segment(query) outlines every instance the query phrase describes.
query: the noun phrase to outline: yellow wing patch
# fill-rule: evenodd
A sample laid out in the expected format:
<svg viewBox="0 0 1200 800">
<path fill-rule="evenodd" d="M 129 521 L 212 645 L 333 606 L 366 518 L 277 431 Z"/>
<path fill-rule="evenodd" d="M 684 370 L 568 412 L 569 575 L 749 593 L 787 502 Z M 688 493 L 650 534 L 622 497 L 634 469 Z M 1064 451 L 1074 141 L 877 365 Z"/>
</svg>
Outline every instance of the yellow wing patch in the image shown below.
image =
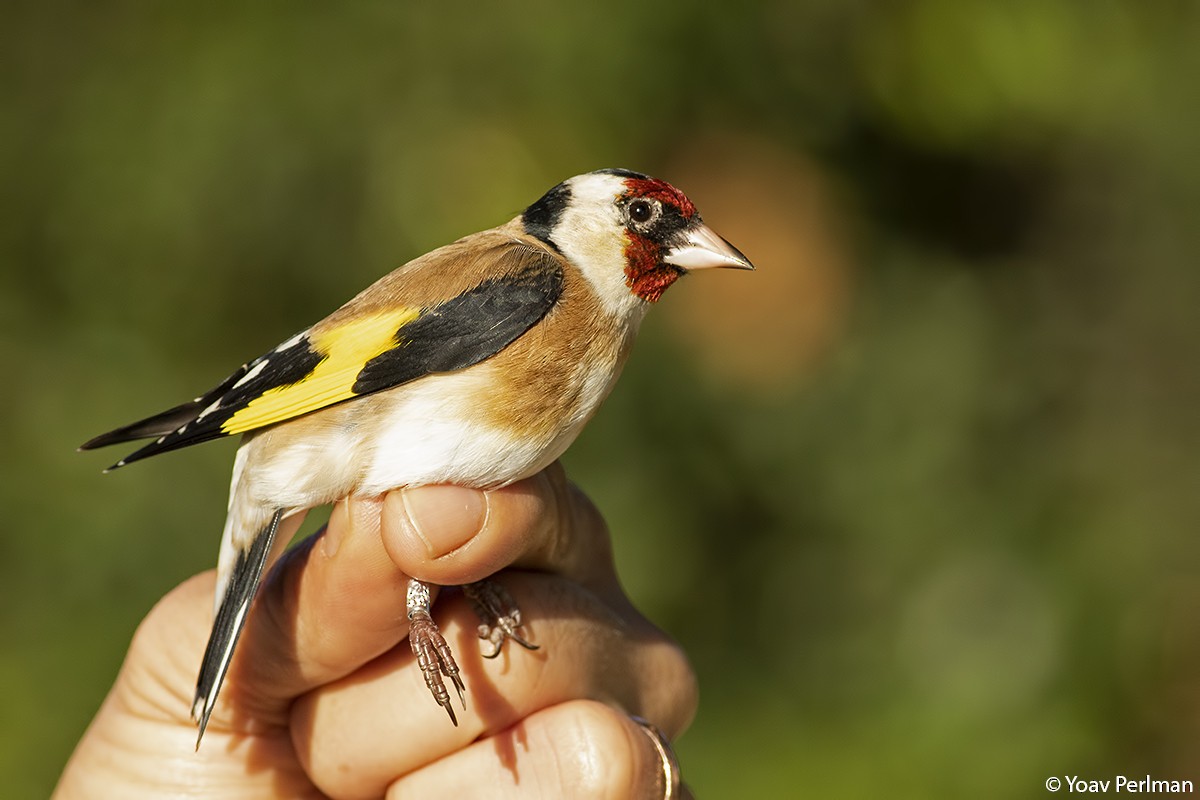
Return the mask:
<svg viewBox="0 0 1200 800">
<path fill-rule="evenodd" d="M 293 418 L 353 397 L 352 388 L 359 373 L 367 362 L 397 345 L 396 331 L 419 317 L 420 308 L 400 308 L 347 322 L 338 327 L 310 337 L 310 347 L 325 357 L 307 377 L 297 383 L 268 390 L 253 400 L 223 423 L 220 429 L 229 434 L 236 434 Z"/>
</svg>

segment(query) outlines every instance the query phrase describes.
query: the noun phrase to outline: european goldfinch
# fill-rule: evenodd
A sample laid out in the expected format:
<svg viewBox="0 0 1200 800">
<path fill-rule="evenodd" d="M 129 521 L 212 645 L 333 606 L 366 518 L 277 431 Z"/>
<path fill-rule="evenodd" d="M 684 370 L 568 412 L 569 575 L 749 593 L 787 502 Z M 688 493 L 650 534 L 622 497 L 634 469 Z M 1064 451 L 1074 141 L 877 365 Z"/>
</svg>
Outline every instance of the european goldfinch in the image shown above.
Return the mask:
<svg viewBox="0 0 1200 800">
<path fill-rule="evenodd" d="M 192 713 L 199 727 L 198 748 L 262 575 L 287 544 L 274 538 L 282 518 L 350 495 L 375 496 L 400 487 L 447 483 L 487 489 L 522 480 L 547 466 L 566 450 L 615 384 L 646 310 L 685 272 L 714 267 L 753 268 L 745 256 L 704 224 L 691 201 L 668 183 L 628 170 L 606 169 L 574 177 L 554 187 L 510 223 L 466 237 L 409 262 L 375 283 L 323 320 L 241 367 L 210 391 L 193 400 L 87 441 L 81 450 L 146 438 L 155 439 L 109 468 L 219 437 L 243 434 L 234 464 L 229 507 L 219 555 L 214 624 L 199 673 Z M 462 701 L 463 685 L 449 649 L 429 614 L 429 586 L 410 580 L 408 595 L 411 642 L 431 692 L 457 725 L 442 675 L 454 682 Z M 495 586 L 466 587 L 485 623 L 480 632 L 498 648 L 507 637 L 529 646 L 519 635 L 520 617 L 510 599 Z"/>
</svg>

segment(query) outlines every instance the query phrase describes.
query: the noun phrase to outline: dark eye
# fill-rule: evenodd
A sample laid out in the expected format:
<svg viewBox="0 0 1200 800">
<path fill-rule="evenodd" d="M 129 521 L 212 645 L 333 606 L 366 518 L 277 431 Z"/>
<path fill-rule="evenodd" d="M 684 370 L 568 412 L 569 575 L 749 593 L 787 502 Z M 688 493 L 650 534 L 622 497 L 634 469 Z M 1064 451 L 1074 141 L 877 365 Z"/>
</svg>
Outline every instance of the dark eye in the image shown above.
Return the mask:
<svg viewBox="0 0 1200 800">
<path fill-rule="evenodd" d="M 631 202 L 628 208 L 629 218 L 636 223 L 644 223 L 650 220 L 653 215 L 653 208 L 650 202 L 643 200 L 636 200 Z"/>
</svg>

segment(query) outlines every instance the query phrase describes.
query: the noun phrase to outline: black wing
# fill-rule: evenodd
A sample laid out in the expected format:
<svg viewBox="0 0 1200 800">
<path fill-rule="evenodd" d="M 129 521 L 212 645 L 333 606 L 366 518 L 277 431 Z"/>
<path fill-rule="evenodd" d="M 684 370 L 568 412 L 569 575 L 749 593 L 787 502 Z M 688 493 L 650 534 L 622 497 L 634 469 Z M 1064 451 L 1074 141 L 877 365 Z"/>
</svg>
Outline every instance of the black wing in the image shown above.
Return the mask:
<svg viewBox="0 0 1200 800">
<path fill-rule="evenodd" d="M 110 470 L 166 451 L 281 422 L 352 398 L 388 389 L 430 374 L 463 369 L 495 355 L 543 318 L 560 298 L 564 277 L 556 256 L 533 248 L 522 248 L 522 256 L 514 260 L 513 269 L 445 301 L 405 314 L 403 307 L 392 306 L 388 313 L 399 313 L 406 321 L 383 332 L 384 340 L 365 349 L 378 353 L 364 362 L 336 363 L 343 352 L 364 350 L 359 342 L 346 348 L 345 331 L 357 330 L 353 322 L 323 330 L 318 325 L 237 370 L 218 386 L 198 399 L 101 435 L 82 445 L 81 450 L 156 436 L 156 440 L 116 463 Z M 248 409 L 251 403 L 269 393 L 276 411 L 264 415 L 260 409 Z"/>
</svg>

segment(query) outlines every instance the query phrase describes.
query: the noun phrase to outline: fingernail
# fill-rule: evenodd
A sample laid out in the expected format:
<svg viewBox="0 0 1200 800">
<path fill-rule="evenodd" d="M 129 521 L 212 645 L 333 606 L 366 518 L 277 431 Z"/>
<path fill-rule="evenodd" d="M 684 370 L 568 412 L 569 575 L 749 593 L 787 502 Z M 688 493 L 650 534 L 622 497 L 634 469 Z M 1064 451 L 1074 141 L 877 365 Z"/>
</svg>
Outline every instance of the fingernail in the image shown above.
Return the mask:
<svg viewBox="0 0 1200 800">
<path fill-rule="evenodd" d="M 453 486 L 426 486 L 402 490 L 401 496 L 411 527 L 424 544 L 429 558 L 437 558 L 447 554 L 460 547 L 480 532 L 483 526 L 487 510 L 487 501 L 482 491 Z"/>
</svg>

